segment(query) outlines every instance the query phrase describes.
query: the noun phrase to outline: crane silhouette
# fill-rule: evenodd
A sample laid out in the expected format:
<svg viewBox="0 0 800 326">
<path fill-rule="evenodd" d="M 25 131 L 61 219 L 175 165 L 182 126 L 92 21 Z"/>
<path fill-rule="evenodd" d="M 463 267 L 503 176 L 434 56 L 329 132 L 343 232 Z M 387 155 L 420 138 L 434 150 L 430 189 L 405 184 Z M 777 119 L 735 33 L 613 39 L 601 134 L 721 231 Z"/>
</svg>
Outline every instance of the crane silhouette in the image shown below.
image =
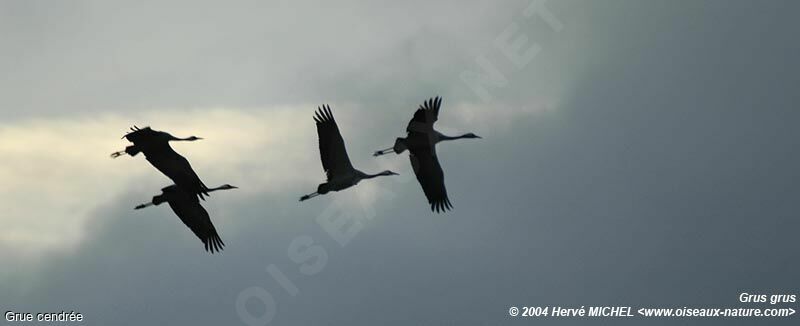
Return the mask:
<svg viewBox="0 0 800 326">
<path fill-rule="evenodd" d="M 325 105 L 317 109 L 314 119 L 316 124 L 319 141 L 319 147 L 322 164 L 327 178 L 327 182 L 320 184 L 315 192 L 301 197 L 300 202 L 333 191 L 339 191 L 353 186 L 359 183 L 361 180 L 374 178 L 380 176 L 398 175 L 398 174 L 388 170 L 375 174 L 367 174 L 354 168 L 350 161 L 346 150 L 344 141 L 329 106 Z"/>
<path fill-rule="evenodd" d="M 154 196 L 150 203 L 141 204 L 135 207 L 137 210 L 167 202 L 173 211 L 194 234 L 203 242 L 206 251 L 213 253 L 218 252 L 223 249 L 224 244 L 211 221 L 208 213 L 202 206 L 196 195 L 181 188 L 175 185 L 171 185 L 162 189 L 162 194 Z M 237 187 L 226 184 L 215 188 L 207 189 L 207 192 L 222 190 L 236 189 Z"/>
<path fill-rule="evenodd" d="M 153 130 L 149 127 L 141 128 L 134 126 L 129 133 L 123 137 L 133 143 L 124 150 L 110 154 L 113 159 L 126 154 L 132 156 L 136 156 L 139 152 L 143 153 L 146 159 L 157 169 L 173 181 L 178 186 L 191 193 L 197 194 L 201 199 L 205 199 L 203 195 L 208 195 L 208 189 L 195 172 L 187 159 L 176 152 L 169 144 L 170 141 L 192 141 L 201 140 L 201 138 L 193 136 L 185 138 L 178 138 L 166 132 Z"/>
<path fill-rule="evenodd" d="M 444 181 L 444 175 L 436 153 L 436 146 L 439 142 L 460 139 L 467 139 L 482 138 L 472 133 L 467 133 L 460 136 L 446 136 L 437 131 L 432 127 L 437 120 L 441 104 L 441 98 L 437 96 L 426 101 L 418 108 L 407 126 L 407 138 L 397 138 L 393 147 L 386 148 L 375 152 L 375 157 L 393 152 L 400 154 L 406 150 L 410 152 L 409 158 L 416 177 L 422 188 L 432 210 L 438 213 L 452 209 L 452 205 L 448 197 Z"/>
</svg>

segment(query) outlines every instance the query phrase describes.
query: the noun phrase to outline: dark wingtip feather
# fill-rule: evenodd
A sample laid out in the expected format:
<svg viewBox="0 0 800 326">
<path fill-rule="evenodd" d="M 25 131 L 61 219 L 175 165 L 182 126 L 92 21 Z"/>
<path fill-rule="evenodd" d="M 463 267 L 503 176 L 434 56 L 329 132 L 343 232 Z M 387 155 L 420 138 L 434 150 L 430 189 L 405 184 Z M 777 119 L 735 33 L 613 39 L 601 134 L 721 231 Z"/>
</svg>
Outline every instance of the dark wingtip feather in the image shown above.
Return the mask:
<svg viewBox="0 0 800 326">
<path fill-rule="evenodd" d="M 209 238 L 208 242 L 210 243 L 210 251 L 212 254 L 221 252 L 224 246 L 224 244 L 221 239 L 218 235 L 214 235 Z"/>
<path fill-rule="evenodd" d="M 315 111 L 315 116 L 314 118 L 317 123 L 321 123 L 331 121 L 335 120 L 334 119 L 329 105 L 325 104 L 321 105 L 323 106 L 318 106 L 318 108 L 316 112 Z"/>
<path fill-rule="evenodd" d="M 453 206 L 449 199 L 444 199 L 440 201 L 434 201 L 430 203 L 431 207 L 431 211 L 437 213 L 444 213 L 448 211 L 448 210 L 452 210 Z"/>
<path fill-rule="evenodd" d="M 314 119 L 317 123 L 321 123 L 324 119 L 322 117 L 322 113 L 321 115 L 322 109 L 319 105 L 316 112 L 315 110 L 315 114 Z"/>
<path fill-rule="evenodd" d="M 326 103 L 325 108 L 324 106 L 327 116 L 328 120 L 334 120 L 329 104 L 328 106 Z"/>
<path fill-rule="evenodd" d="M 217 251 L 220 252 L 223 250 L 224 244 L 220 237 L 216 237 L 217 247 Z"/>
</svg>

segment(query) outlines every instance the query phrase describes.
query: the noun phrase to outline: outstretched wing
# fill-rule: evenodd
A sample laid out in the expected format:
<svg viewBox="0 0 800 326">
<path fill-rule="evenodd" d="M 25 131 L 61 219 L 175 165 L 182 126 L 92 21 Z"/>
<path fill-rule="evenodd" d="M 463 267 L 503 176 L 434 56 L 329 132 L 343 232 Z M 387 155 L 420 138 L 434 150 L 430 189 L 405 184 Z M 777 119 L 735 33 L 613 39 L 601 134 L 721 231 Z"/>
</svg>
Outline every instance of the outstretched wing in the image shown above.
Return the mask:
<svg viewBox="0 0 800 326">
<path fill-rule="evenodd" d="M 431 210 L 437 212 L 444 212 L 453 207 L 449 200 L 445 186 L 443 172 L 433 147 L 423 147 L 423 148 L 411 149 L 410 159 L 415 175 L 421 186 L 428 201 L 431 206 Z"/>
<path fill-rule="evenodd" d="M 325 105 L 317 110 L 314 118 L 316 124 L 319 141 L 320 154 L 323 167 L 326 174 L 329 181 L 335 176 L 344 174 L 353 169 L 352 165 L 347 154 L 344 142 L 329 106 Z"/>
<path fill-rule="evenodd" d="M 177 185 L 183 189 L 198 195 L 202 199 L 204 195 L 208 195 L 207 188 L 196 173 L 187 159 L 170 148 L 164 152 L 157 155 L 146 156 L 148 161 L 161 172 L 172 180 Z"/>
<path fill-rule="evenodd" d="M 418 108 L 408 125 L 407 132 L 427 132 L 428 129 L 432 129 L 434 123 L 438 120 L 438 116 L 441 105 L 441 97 L 437 96 L 426 101 Z"/>
<path fill-rule="evenodd" d="M 175 198 L 169 201 L 169 205 L 175 213 L 181 220 L 204 244 L 205 250 L 212 253 L 222 251 L 224 244 L 211 221 L 208 213 L 200 204 L 195 195 L 176 188 L 176 194 Z"/>
</svg>

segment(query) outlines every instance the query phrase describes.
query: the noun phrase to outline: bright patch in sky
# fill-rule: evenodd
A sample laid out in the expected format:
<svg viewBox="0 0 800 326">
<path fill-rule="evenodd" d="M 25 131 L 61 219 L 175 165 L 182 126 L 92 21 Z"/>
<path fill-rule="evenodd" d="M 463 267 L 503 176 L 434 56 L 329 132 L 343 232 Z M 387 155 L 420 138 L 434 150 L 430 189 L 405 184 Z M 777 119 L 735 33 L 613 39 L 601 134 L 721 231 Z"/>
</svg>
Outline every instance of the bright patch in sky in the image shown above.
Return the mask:
<svg viewBox="0 0 800 326">
<path fill-rule="evenodd" d="M 172 143 L 177 151 L 188 158 L 197 172 L 210 187 L 225 183 L 241 185 L 241 192 L 267 191 L 301 176 L 295 172 L 300 169 L 318 172 L 307 175 L 319 178 L 322 174 L 315 154 L 316 137 L 309 110 L 291 110 L 284 108 L 261 113 L 224 109 L 150 112 L 135 116 L 111 115 L 96 118 L 84 117 L 66 120 L 31 120 L 11 125 L 0 125 L 0 179 L 5 184 L 0 190 L 0 204 L 4 209 L 0 222 L 4 226 L 0 236 L 0 249 L 19 255 L 76 243 L 84 229 L 84 223 L 93 210 L 131 189 L 143 194 L 142 203 L 171 182 L 152 167 L 142 156 L 111 159 L 108 155 L 129 145 L 128 141 L 120 138 L 131 125 L 151 126 L 155 129 L 168 131 L 177 136 L 197 135 L 206 139 L 190 143 Z M 312 178 L 307 178 L 308 187 L 316 186 Z M 285 123 L 295 121 L 306 123 Z"/>
</svg>

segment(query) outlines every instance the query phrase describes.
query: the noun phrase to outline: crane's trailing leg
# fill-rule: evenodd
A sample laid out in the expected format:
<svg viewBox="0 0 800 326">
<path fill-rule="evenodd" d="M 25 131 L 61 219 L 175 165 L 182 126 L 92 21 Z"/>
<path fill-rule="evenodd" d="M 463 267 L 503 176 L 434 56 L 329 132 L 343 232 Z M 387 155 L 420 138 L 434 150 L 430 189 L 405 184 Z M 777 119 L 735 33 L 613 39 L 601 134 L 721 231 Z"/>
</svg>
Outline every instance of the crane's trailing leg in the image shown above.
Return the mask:
<svg viewBox="0 0 800 326">
<path fill-rule="evenodd" d="M 123 155 L 127 154 L 131 156 L 135 156 L 141 151 L 138 146 L 133 145 L 132 146 L 128 146 L 125 150 L 116 152 L 111 154 L 111 158 L 116 158 Z"/>
<path fill-rule="evenodd" d="M 374 152 L 373 156 L 375 156 L 375 157 L 391 153 L 393 151 L 393 147 L 389 147 L 391 148 L 384 149 Z"/>
<path fill-rule="evenodd" d="M 388 154 L 392 152 L 399 154 L 403 153 L 404 151 L 408 149 L 407 143 L 405 138 L 397 138 L 393 147 L 387 148 L 382 150 L 376 151 L 373 155 L 377 157 L 378 156 Z"/>
<path fill-rule="evenodd" d="M 304 201 L 317 196 L 320 194 L 317 192 L 315 192 L 310 194 L 302 196 L 299 201 Z"/>
<path fill-rule="evenodd" d="M 150 206 L 154 206 L 155 204 L 151 202 L 152 203 L 147 203 L 141 204 L 135 207 L 134 209 L 136 210 L 145 208 Z"/>
</svg>

